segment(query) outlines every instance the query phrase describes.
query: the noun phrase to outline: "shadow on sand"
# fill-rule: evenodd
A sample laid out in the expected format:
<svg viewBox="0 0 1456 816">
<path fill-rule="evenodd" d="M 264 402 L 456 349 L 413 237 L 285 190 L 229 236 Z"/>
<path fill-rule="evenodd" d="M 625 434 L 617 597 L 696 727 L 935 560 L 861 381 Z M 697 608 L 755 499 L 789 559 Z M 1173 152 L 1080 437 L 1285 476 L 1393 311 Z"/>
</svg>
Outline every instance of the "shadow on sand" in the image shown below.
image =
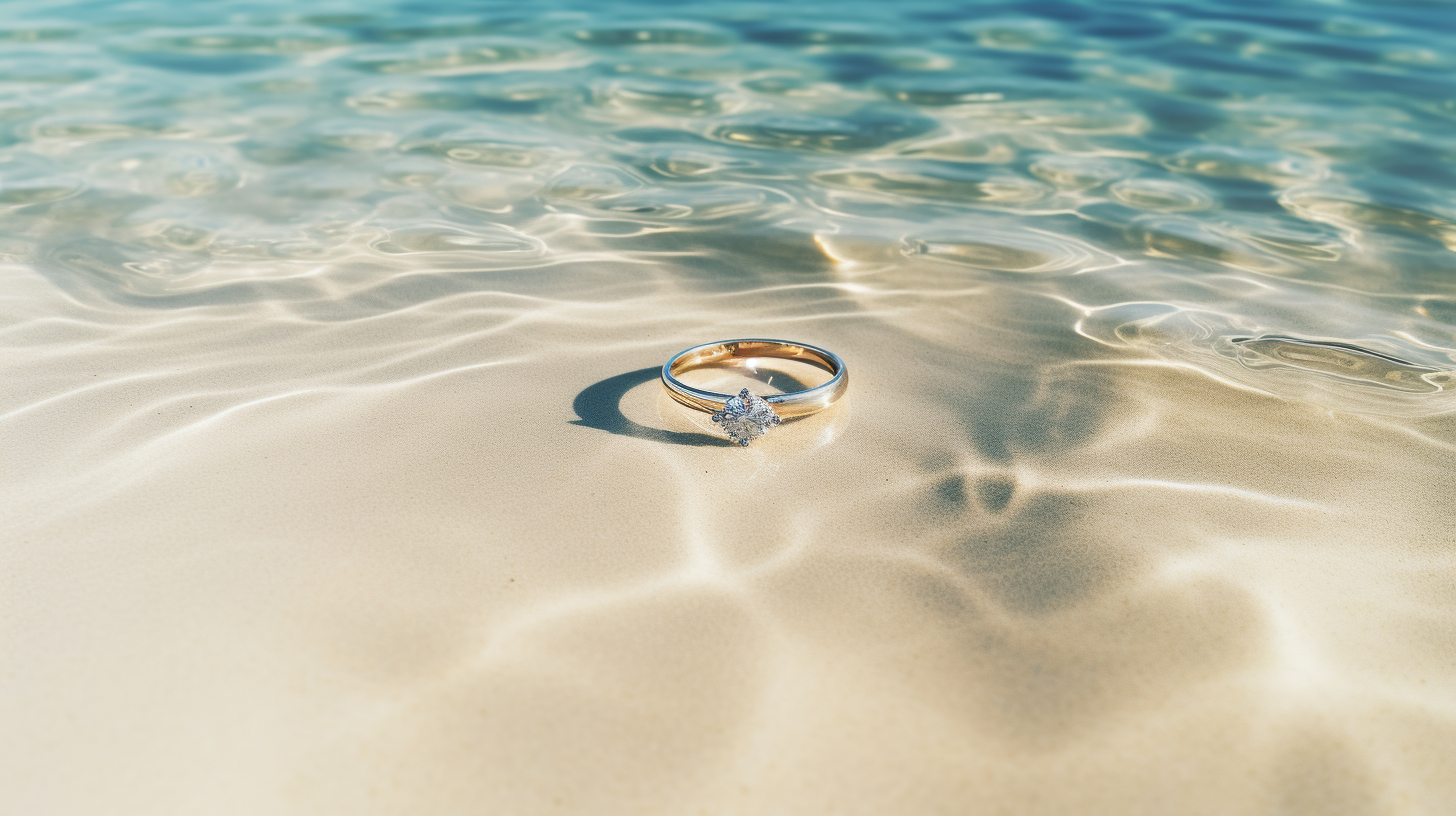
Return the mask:
<svg viewBox="0 0 1456 816">
<path fill-rule="evenodd" d="M 729 440 L 700 433 L 671 431 L 644 426 L 629 419 L 620 410 L 620 401 L 626 393 L 640 384 L 656 379 L 661 371 L 661 367 L 649 367 L 606 378 L 583 389 L 574 399 L 573 409 L 580 418 L 569 423 L 606 431 L 610 433 L 672 444 L 700 446 L 733 446 Z"/>
</svg>

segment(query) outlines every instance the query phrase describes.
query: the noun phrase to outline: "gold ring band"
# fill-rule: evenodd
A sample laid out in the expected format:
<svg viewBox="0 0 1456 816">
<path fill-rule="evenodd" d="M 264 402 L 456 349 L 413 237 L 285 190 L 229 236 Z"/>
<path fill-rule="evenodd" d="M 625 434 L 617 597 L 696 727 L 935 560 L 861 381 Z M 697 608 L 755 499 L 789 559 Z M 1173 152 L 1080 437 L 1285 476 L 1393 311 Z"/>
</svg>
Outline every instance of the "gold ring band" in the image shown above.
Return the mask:
<svg viewBox="0 0 1456 816">
<path fill-rule="evenodd" d="M 847 367 L 837 355 L 819 347 L 787 341 L 755 338 L 722 341 L 695 346 L 673 356 L 662 368 L 661 381 L 673 399 L 691 408 L 713 413 L 713 417 L 737 443 L 744 445 L 784 419 L 802 416 L 826 409 L 844 395 L 848 385 Z M 718 364 L 738 358 L 776 358 L 804 362 L 829 372 L 832 376 L 827 382 L 806 390 L 759 397 L 745 389 L 736 396 L 692 387 L 678 379 L 679 374 L 698 368 Z"/>
</svg>

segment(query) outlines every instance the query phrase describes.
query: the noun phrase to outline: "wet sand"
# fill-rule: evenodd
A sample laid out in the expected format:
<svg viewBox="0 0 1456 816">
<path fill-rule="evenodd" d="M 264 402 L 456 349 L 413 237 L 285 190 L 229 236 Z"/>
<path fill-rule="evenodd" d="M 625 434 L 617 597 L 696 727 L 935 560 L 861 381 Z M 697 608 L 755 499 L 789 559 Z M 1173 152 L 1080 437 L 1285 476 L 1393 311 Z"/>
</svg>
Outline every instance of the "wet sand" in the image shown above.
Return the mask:
<svg viewBox="0 0 1456 816">
<path fill-rule="evenodd" d="M 1451 529 L 1453 449 L 1450 417 L 1394 424 L 1255 393 L 1149 356 L 1115 352 L 1076 333 L 1068 305 L 990 285 L 968 293 L 930 271 L 891 314 L 831 270 L 811 285 L 704 296 L 635 283 L 604 287 L 601 299 L 474 293 L 334 325 L 207 306 L 178 314 L 111 308 L 103 314 L 55 296 L 33 273 L 8 269 L 5 287 L 53 318 L 11 327 L 7 427 L 7 800 L 21 812 L 799 812 L 1437 812 L 1452 795 Z M 755 329 L 841 350 L 855 378 L 845 404 L 738 450 L 663 395 L 651 369 L 680 346 Z M 948 312 L 985 328 L 973 337 L 943 331 Z"/>
<path fill-rule="evenodd" d="M 1074 2 L 945 17 L 944 3 L 792 9 L 703 4 L 666 20 L 662 6 L 476 11 L 379 2 L 345 8 L 55 7 L 21 1 L 0 16 L 0 486 L 0 812 L 20 814 L 1200 814 L 1445 814 L 1456 798 L 1456 313 L 1449 37 L 1403 7 L 1281 3 L 1235 13 L 1198 2 L 1139 16 Z M 656 370 L 677 350 L 730 337 L 778 337 L 834 349 L 852 371 L 845 401 L 740 449 L 661 391 Z"/>
</svg>

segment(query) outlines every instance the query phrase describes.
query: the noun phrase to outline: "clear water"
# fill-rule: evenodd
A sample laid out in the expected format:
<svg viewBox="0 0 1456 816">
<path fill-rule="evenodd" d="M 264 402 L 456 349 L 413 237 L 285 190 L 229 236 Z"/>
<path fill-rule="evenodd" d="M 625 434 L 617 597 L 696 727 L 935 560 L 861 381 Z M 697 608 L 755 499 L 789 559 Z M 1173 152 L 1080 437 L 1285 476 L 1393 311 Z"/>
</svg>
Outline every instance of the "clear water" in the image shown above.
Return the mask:
<svg viewBox="0 0 1456 816">
<path fill-rule="evenodd" d="M 512 286 L 499 270 L 531 270 L 534 279 L 581 252 L 610 252 L 619 259 L 685 257 L 683 274 L 711 276 L 715 289 L 797 280 L 825 260 L 758 256 L 811 235 L 833 260 L 879 264 L 922 258 L 980 280 L 1065 298 L 1087 309 L 1080 331 L 1110 346 L 1143 348 L 1273 392 L 1314 389 L 1343 407 L 1410 414 L 1448 411 L 1456 303 L 1456 14 L 1447 3 L 1219 2 L 1156 3 L 514 4 L 358 3 L 302 9 L 291 3 L 11 3 L 5 4 L 0 57 L 0 202 L 4 208 L 3 256 L 38 269 L 72 296 L 161 309 L 267 302 L 309 317 L 329 318 L 408 307 L 451 291 Z M 406 265 L 431 278 L 395 281 Z"/>
<path fill-rule="evenodd" d="M 1455 796 L 1452 521 L 1456 494 L 1456 7 L 1449 2 L 1267 0 L 946 2 L 9 2 L 0 3 L 0 522 L 1 811 L 21 813 L 964 813 L 966 801 L 1007 813 L 1442 813 Z M 686 346 L 742 336 L 786 337 L 835 349 L 853 371 L 843 410 L 788 423 L 741 451 L 658 392 L 654 368 Z"/>
</svg>

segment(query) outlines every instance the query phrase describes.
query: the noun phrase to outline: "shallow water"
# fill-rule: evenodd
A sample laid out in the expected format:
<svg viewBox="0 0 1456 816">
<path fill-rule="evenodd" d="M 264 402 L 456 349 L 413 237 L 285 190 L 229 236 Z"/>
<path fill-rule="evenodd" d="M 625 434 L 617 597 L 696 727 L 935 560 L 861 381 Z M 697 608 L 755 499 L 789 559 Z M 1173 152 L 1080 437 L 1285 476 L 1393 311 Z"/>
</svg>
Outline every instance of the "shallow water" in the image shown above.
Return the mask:
<svg viewBox="0 0 1456 816">
<path fill-rule="evenodd" d="M 0 10 L 1 455 L 4 679 L 0 809 L 21 812 L 813 813 L 1120 812 L 1442 813 L 1456 798 L 1456 423 L 1456 8 L 1445 2 L 1020 2 L 1016 3 L 6 3 Z M 781 336 L 838 350 L 854 372 L 847 403 L 739 450 L 658 392 L 655 368 L 681 347 L 736 336 Z"/>
</svg>

